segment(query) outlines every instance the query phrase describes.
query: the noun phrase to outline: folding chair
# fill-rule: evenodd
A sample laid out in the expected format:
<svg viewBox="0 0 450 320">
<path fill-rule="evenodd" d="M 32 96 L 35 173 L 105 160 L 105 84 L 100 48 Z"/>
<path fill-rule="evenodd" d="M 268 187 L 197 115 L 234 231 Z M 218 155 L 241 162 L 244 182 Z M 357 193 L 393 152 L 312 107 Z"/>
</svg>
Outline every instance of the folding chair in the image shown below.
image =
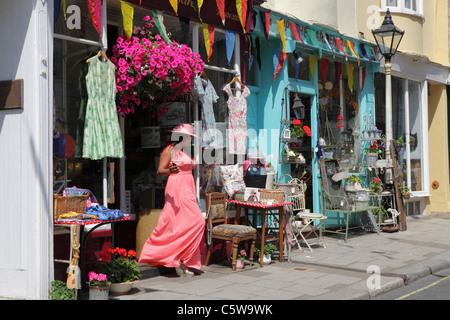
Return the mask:
<svg viewBox="0 0 450 320">
<path fill-rule="evenodd" d="M 316 243 L 326 248 L 325 244 L 323 243 L 322 230 L 322 223 L 328 218 L 324 214 L 312 213 L 301 212 L 296 215 L 304 221 L 300 225 L 300 221 L 295 221 L 294 227 L 297 229 L 295 231 L 296 235 L 300 235 L 303 240 L 309 248 L 311 252 L 313 251 L 310 245 L 309 241 L 314 240 L 310 238 L 308 242 L 307 238 L 312 234 L 315 235 L 318 242 Z M 316 226 L 315 223 L 317 221 L 319 222 Z M 303 233 L 305 232 L 309 232 L 305 235 Z M 319 232 L 319 234 L 316 233 Z"/>
</svg>

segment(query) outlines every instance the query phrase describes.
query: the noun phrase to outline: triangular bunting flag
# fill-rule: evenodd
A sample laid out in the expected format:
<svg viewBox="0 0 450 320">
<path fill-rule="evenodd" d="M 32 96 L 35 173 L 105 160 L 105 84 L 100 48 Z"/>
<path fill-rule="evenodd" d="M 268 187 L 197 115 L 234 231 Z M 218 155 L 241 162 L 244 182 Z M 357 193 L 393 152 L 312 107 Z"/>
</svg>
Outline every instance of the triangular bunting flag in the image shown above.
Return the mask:
<svg viewBox="0 0 450 320">
<path fill-rule="evenodd" d="M 319 43 L 317 39 L 316 32 L 315 30 L 309 29 L 307 31 L 309 37 L 311 41 L 314 46 L 314 47 L 318 48 L 319 52 L 319 59 L 323 58 L 322 57 L 322 48 L 321 48 Z"/>
<path fill-rule="evenodd" d="M 67 1 L 63 0 L 61 2 L 62 4 L 64 17 L 66 21 L 67 19 L 66 6 L 66 2 Z"/>
<path fill-rule="evenodd" d="M 362 53 L 363 57 L 369 60 L 370 62 L 371 70 L 373 70 L 373 66 L 372 65 L 373 63 L 371 58 L 369 57 L 365 48 L 365 46 L 362 42 L 360 45 L 360 52 Z"/>
<path fill-rule="evenodd" d="M 344 49 L 342 45 L 341 39 L 339 38 L 337 38 L 335 39 L 336 43 L 341 51 L 345 56 L 345 60 L 347 61 L 347 54 Z"/>
<path fill-rule="evenodd" d="M 277 75 L 282 68 L 285 60 L 286 58 L 286 53 L 277 48 L 274 48 L 273 62 L 274 68 L 274 80 L 275 80 Z"/>
<path fill-rule="evenodd" d="M 247 16 L 247 0 L 236 0 L 236 5 L 237 13 L 243 29 L 244 34 L 245 32 L 245 28 Z"/>
<path fill-rule="evenodd" d="M 90 17 L 93 25 L 96 30 L 101 38 L 102 22 L 102 0 L 87 0 L 87 3 L 90 14 Z"/>
<path fill-rule="evenodd" d="M 362 72 L 362 83 L 361 92 L 363 91 L 365 84 L 366 71 L 365 67 L 360 68 L 363 70 L 361 70 Z"/>
<path fill-rule="evenodd" d="M 216 0 L 216 4 L 219 12 L 219 15 L 224 26 L 225 24 L 225 0 Z"/>
<path fill-rule="evenodd" d="M 188 45 L 189 41 L 189 36 L 190 34 L 189 29 L 189 25 L 190 19 L 188 18 L 179 16 L 180 27 L 181 31 L 181 43 L 184 44 Z"/>
<path fill-rule="evenodd" d="M 355 51 L 353 42 L 349 40 L 345 40 L 347 41 L 347 44 L 349 48 L 353 55 L 357 58 L 358 62 L 358 66 L 360 66 L 360 59 L 358 55 L 356 53 L 356 51 Z"/>
<path fill-rule="evenodd" d="M 158 10 L 152 9 L 153 15 L 154 21 L 155 19 L 155 24 L 160 33 L 161 36 L 166 42 L 171 43 L 171 41 L 168 36 L 163 21 L 163 14 L 162 12 Z"/>
<path fill-rule="evenodd" d="M 305 48 L 305 44 L 304 42 L 300 36 L 299 29 L 298 25 L 297 25 L 293 22 L 291 22 L 291 29 L 293 33 L 294 37 L 296 40 L 301 42 L 303 46 L 304 50 Z"/>
<path fill-rule="evenodd" d="M 170 3 L 176 15 L 178 15 L 177 10 L 178 12 L 178 0 L 169 0 Z"/>
<path fill-rule="evenodd" d="M 286 52 L 286 42 L 284 28 L 284 19 L 280 19 L 282 20 L 278 20 L 277 23 L 281 40 L 283 45 L 283 48 L 282 50 L 285 54 Z"/>
<path fill-rule="evenodd" d="M 260 16 L 264 33 L 267 40 L 269 40 L 270 19 L 270 13 L 269 11 L 265 11 L 265 12 L 260 13 Z"/>
<path fill-rule="evenodd" d="M 213 50 L 212 48 L 214 43 L 214 27 L 215 26 L 204 23 L 202 23 L 203 33 L 204 37 L 205 47 L 206 48 L 208 63 L 210 59 Z"/>
<path fill-rule="evenodd" d="M 329 61 L 327 59 L 323 58 L 320 61 L 322 74 L 323 84 L 327 83 L 326 82 L 329 65 Z"/>
<path fill-rule="evenodd" d="M 226 50 L 228 63 L 230 66 L 231 59 L 234 51 L 235 43 L 235 33 L 231 31 L 227 30 L 226 31 L 225 33 L 226 37 Z"/>
<path fill-rule="evenodd" d="M 125 1 L 121 1 L 121 8 L 123 19 L 123 25 L 125 33 L 128 39 L 131 39 L 133 28 L 134 7 L 134 5 Z"/>
<path fill-rule="evenodd" d="M 314 55 L 309 55 L 309 63 L 311 75 L 312 77 L 313 82 L 314 80 L 316 71 L 317 63 L 317 57 Z"/>
<path fill-rule="evenodd" d="M 331 46 L 328 40 L 328 38 L 327 34 L 323 31 L 322 30 L 322 34 L 325 41 L 328 47 L 332 53 L 333 54 L 333 58 L 335 58 L 335 54 L 334 51 Z"/>
<path fill-rule="evenodd" d="M 257 60 L 260 71 L 261 69 L 261 65 L 260 48 L 260 44 L 259 37 L 256 37 L 255 43 L 256 47 Z"/>
<path fill-rule="evenodd" d="M 353 66 L 350 64 L 346 64 L 347 73 L 348 79 L 348 86 L 352 94 L 353 92 Z"/>
</svg>

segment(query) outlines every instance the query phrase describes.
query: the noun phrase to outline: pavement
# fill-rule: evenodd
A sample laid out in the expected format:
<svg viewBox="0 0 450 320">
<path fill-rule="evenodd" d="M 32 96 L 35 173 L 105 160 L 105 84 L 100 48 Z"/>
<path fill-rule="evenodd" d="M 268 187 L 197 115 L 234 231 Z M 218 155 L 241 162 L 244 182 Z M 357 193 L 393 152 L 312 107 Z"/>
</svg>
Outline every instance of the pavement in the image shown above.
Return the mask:
<svg viewBox="0 0 450 320">
<path fill-rule="evenodd" d="M 406 219 L 407 230 L 391 233 L 383 232 L 377 233 L 362 231 L 350 233 L 346 243 L 340 235 L 324 235 L 324 246 L 312 245 L 312 253 L 303 243 L 301 249 L 295 246 L 290 253 L 290 261 L 279 262 L 276 255 L 271 264 L 260 267 L 258 263 L 250 266 L 247 260 L 244 269 L 233 271 L 227 263 L 216 263 L 204 266 L 199 274 L 189 278 L 175 276 L 172 269 L 163 269 L 141 265 L 143 277 L 127 295 L 109 296 L 114 300 L 214 300 L 242 300 L 368 300 L 388 291 L 399 288 L 428 275 L 445 269 L 450 268 L 450 213 L 434 213 L 429 216 L 411 216 Z"/>
</svg>

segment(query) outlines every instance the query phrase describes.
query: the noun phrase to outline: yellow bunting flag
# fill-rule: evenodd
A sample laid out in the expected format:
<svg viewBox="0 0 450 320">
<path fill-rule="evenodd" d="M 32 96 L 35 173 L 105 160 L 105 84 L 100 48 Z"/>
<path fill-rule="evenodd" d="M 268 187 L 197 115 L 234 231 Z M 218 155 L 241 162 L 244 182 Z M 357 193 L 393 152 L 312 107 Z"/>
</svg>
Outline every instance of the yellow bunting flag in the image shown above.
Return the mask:
<svg viewBox="0 0 450 320">
<path fill-rule="evenodd" d="M 121 1 L 121 8 L 123 19 L 123 24 L 125 33 L 128 39 L 131 39 L 133 28 L 134 7 L 134 5 L 125 1 Z"/>
<path fill-rule="evenodd" d="M 309 55 L 309 62 L 310 70 L 312 78 L 313 81 L 315 76 L 316 71 L 317 61 L 317 57 L 314 55 Z"/>
<path fill-rule="evenodd" d="M 245 33 L 245 29 L 247 14 L 247 0 L 236 0 L 236 7 L 238 16 L 240 21 L 243 28 L 243 32 Z"/>
<path fill-rule="evenodd" d="M 283 44 L 283 52 L 286 53 L 286 42 L 285 38 L 284 21 L 285 23 L 284 19 L 280 19 L 282 20 L 277 20 L 277 23 L 280 35 L 281 40 Z"/>
<path fill-rule="evenodd" d="M 178 12 L 178 0 L 169 0 L 170 3 L 176 15 L 178 15 L 177 10 Z"/>
<path fill-rule="evenodd" d="M 350 64 L 346 64 L 347 73 L 348 79 L 348 85 L 351 92 L 352 94 L 353 92 L 353 66 Z"/>
<path fill-rule="evenodd" d="M 212 47 L 214 43 L 214 27 L 215 26 L 204 23 L 202 23 L 203 32 L 205 45 L 206 50 L 208 59 L 208 63 L 212 52 Z"/>
<path fill-rule="evenodd" d="M 360 64 L 360 59 L 358 55 L 356 53 L 353 42 L 349 41 L 351 40 L 346 40 L 347 42 L 347 44 L 353 55 L 357 58 L 358 62 L 358 67 Z"/>
<path fill-rule="evenodd" d="M 66 9 L 66 4 L 65 0 L 61 0 L 63 7 L 63 11 L 65 20 L 67 20 Z"/>
</svg>

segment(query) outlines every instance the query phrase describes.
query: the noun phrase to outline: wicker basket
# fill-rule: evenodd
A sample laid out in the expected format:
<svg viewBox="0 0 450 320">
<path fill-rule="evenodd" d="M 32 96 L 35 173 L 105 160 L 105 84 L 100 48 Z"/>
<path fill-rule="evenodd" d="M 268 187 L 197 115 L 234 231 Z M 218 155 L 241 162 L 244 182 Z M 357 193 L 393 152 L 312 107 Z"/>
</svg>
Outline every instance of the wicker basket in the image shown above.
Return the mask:
<svg viewBox="0 0 450 320">
<path fill-rule="evenodd" d="M 273 184 L 276 189 L 279 189 L 284 191 L 286 196 L 290 196 L 298 194 L 301 192 L 299 185 L 293 181 L 294 179 L 288 174 L 283 174 L 280 179 L 280 183 L 275 183 Z M 290 178 L 288 183 L 281 183 L 283 179 L 286 176 Z"/>
<path fill-rule="evenodd" d="M 260 193 L 260 201 L 263 202 L 265 202 L 262 200 L 274 200 L 278 202 L 284 202 L 284 197 L 285 193 L 283 190 L 277 189 L 260 189 L 258 190 Z"/>
<path fill-rule="evenodd" d="M 90 195 L 81 195 L 65 196 L 57 194 L 54 194 L 53 200 L 54 218 L 56 221 L 61 214 L 67 213 L 72 211 L 73 212 L 84 214 L 86 211 L 87 200 Z"/>
</svg>

